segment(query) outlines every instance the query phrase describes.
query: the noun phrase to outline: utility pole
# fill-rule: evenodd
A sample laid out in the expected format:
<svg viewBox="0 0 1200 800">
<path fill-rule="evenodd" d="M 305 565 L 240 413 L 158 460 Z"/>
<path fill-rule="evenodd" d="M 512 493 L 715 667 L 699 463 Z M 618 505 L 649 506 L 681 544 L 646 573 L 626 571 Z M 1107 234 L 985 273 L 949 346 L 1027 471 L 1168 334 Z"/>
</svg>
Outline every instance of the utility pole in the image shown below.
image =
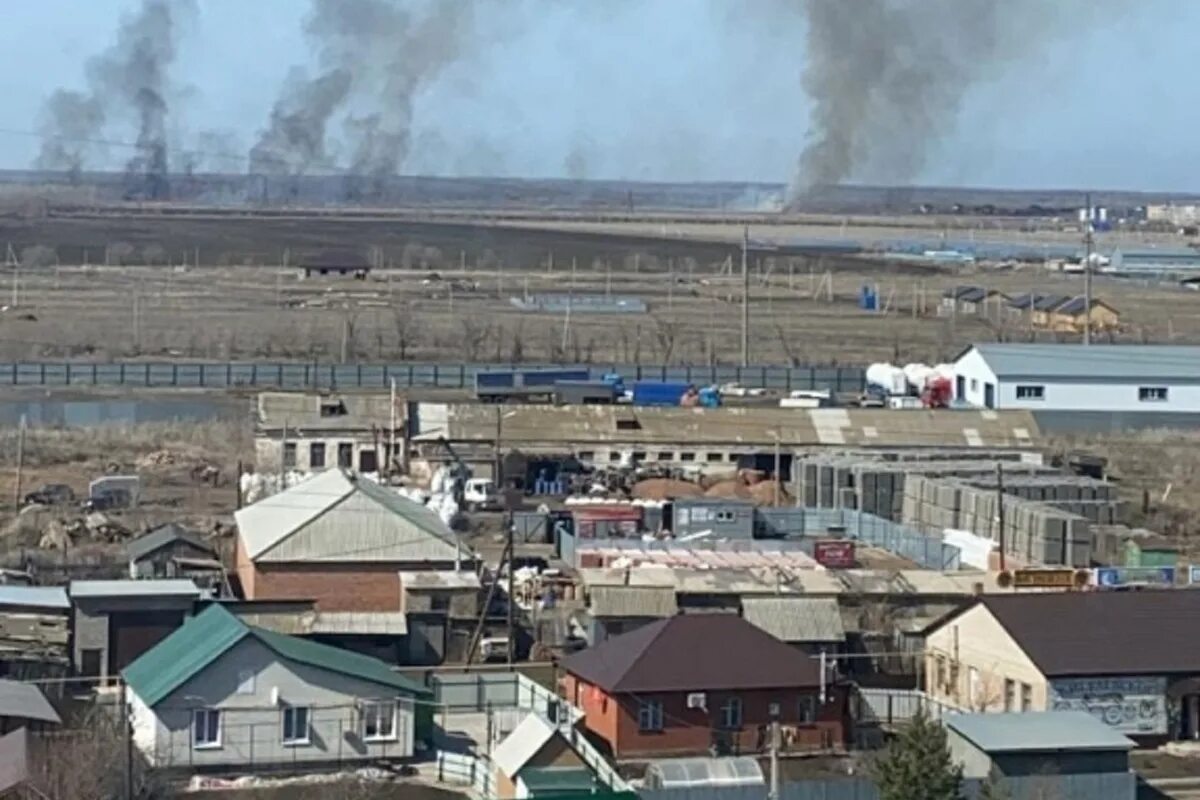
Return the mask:
<svg viewBox="0 0 1200 800">
<path fill-rule="evenodd" d="M 773 718 L 770 723 L 770 734 L 769 751 L 770 755 L 769 776 L 770 783 L 768 796 L 770 800 L 779 800 L 779 759 L 780 737 L 780 725 L 778 719 Z"/>
<path fill-rule="evenodd" d="M 133 728 L 129 710 L 128 685 L 122 680 L 121 691 L 121 708 L 122 730 L 125 748 L 124 780 L 125 800 L 133 800 L 134 795 L 133 766 Z"/>
<path fill-rule="evenodd" d="M 386 472 L 389 476 L 393 474 L 396 465 L 398 461 L 396 450 L 397 411 L 396 409 L 397 387 L 396 380 L 393 376 L 390 382 L 390 396 L 389 400 L 390 416 L 388 458 Z"/>
<path fill-rule="evenodd" d="M 780 434 L 777 429 L 774 433 L 774 500 L 773 505 L 777 508 L 780 504 L 780 488 L 782 479 L 781 470 L 781 447 Z"/>
<path fill-rule="evenodd" d="M 1084 337 L 1083 342 L 1085 346 L 1091 345 L 1091 320 L 1092 290 L 1092 249 L 1093 245 L 1092 228 L 1092 207 L 1090 193 L 1085 195 L 1086 201 L 1084 225 L 1084 243 L 1085 247 L 1084 268 L 1085 289 L 1084 294 Z"/>
<path fill-rule="evenodd" d="M 511 508 L 506 511 L 505 519 L 508 560 L 507 590 L 508 600 L 506 605 L 507 615 L 507 662 L 511 671 L 515 658 L 516 647 L 515 642 L 515 555 L 514 526 Z"/>
<path fill-rule="evenodd" d="M 743 235 L 741 259 L 742 283 L 741 332 L 741 363 L 742 367 L 748 367 L 750 359 L 749 340 L 749 275 L 748 260 L 749 240 L 748 225 L 743 228 Z"/>
<path fill-rule="evenodd" d="M 1004 499 L 1003 468 L 1003 463 L 998 461 L 996 465 L 998 517 L 999 537 L 999 568 L 1001 571 L 1005 570 L 1006 564 L 1006 558 L 1005 551 L 1006 547 Z"/>
<path fill-rule="evenodd" d="M 10 307 L 15 309 L 18 305 L 19 297 L 20 261 L 16 256 L 11 244 L 8 244 L 8 260 L 14 270 L 11 291 L 11 303 Z"/>
<path fill-rule="evenodd" d="M 21 507 L 24 449 L 26 430 L 26 415 L 20 415 L 16 459 L 16 470 L 14 496 L 14 510 L 19 512 Z"/>
</svg>

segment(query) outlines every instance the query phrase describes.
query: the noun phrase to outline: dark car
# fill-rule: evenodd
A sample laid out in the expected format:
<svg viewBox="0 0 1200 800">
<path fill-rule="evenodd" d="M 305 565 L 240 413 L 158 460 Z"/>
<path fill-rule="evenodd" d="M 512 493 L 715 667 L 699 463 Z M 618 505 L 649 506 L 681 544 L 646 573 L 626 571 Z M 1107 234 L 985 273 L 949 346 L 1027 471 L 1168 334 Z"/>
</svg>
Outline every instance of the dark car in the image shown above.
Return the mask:
<svg viewBox="0 0 1200 800">
<path fill-rule="evenodd" d="M 103 511 L 130 507 L 132 503 L 132 495 L 125 489 L 106 489 L 98 492 L 82 503 L 82 509 L 87 512 Z"/>
<path fill-rule="evenodd" d="M 69 485 L 63 484 L 47 484 L 25 495 L 23 501 L 25 505 L 35 504 L 49 506 L 67 505 L 75 502 L 75 493 Z"/>
</svg>

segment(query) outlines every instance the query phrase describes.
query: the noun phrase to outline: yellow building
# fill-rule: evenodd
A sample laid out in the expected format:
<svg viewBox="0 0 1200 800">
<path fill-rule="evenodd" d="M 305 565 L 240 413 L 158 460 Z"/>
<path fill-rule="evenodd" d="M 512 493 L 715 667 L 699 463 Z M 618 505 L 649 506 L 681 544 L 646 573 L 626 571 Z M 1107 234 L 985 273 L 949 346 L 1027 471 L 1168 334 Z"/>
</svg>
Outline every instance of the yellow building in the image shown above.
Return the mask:
<svg viewBox="0 0 1200 800">
<path fill-rule="evenodd" d="M 930 698 L 976 712 L 1083 710 L 1098 715 L 1120 733 L 1144 741 L 1200 738 L 1200 638 L 1193 634 L 1200 610 L 1200 593 L 1180 590 L 1148 590 L 1137 592 L 1089 591 L 988 596 L 942 620 L 926 633 L 923 686 Z"/>
<path fill-rule="evenodd" d="M 1119 312 L 1103 301 L 1093 298 L 1089 306 L 1084 297 L 1080 296 L 1071 299 L 1049 312 L 1044 326 L 1056 332 L 1069 333 L 1083 333 L 1089 317 L 1091 321 L 1092 333 L 1113 331 L 1119 328 L 1120 322 Z"/>
</svg>

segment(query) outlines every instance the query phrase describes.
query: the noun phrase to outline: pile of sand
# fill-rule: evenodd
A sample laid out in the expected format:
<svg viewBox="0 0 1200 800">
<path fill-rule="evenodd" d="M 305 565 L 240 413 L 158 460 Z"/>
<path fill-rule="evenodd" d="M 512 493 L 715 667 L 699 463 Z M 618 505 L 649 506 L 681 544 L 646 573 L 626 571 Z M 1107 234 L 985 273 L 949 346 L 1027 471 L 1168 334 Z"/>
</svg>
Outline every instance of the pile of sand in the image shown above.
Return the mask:
<svg viewBox="0 0 1200 800">
<path fill-rule="evenodd" d="M 657 500 L 671 500 L 679 498 L 700 497 L 704 495 L 703 489 L 694 483 L 682 480 L 666 478 L 653 478 L 640 481 L 634 484 L 631 490 L 632 497 L 636 499 Z"/>
</svg>

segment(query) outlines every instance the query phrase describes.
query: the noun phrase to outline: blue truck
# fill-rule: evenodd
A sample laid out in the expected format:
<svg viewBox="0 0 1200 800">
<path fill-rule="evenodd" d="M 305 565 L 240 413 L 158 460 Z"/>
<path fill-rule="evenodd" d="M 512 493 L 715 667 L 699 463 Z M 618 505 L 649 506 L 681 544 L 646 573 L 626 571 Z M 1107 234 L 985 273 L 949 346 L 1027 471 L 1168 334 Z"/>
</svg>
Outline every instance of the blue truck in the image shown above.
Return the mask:
<svg viewBox="0 0 1200 800">
<path fill-rule="evenodd" d="M 632 395 L 632 403 L 636 406 L 663 407 L 677 407 L 686 405 L 713 408 L 720 406 L 720 395 L 716 387 L 707 387 L 698 389 L 695 385 L 684 382 L 650 381 L 639 381 L 633 384 Z"/>
</svg>

